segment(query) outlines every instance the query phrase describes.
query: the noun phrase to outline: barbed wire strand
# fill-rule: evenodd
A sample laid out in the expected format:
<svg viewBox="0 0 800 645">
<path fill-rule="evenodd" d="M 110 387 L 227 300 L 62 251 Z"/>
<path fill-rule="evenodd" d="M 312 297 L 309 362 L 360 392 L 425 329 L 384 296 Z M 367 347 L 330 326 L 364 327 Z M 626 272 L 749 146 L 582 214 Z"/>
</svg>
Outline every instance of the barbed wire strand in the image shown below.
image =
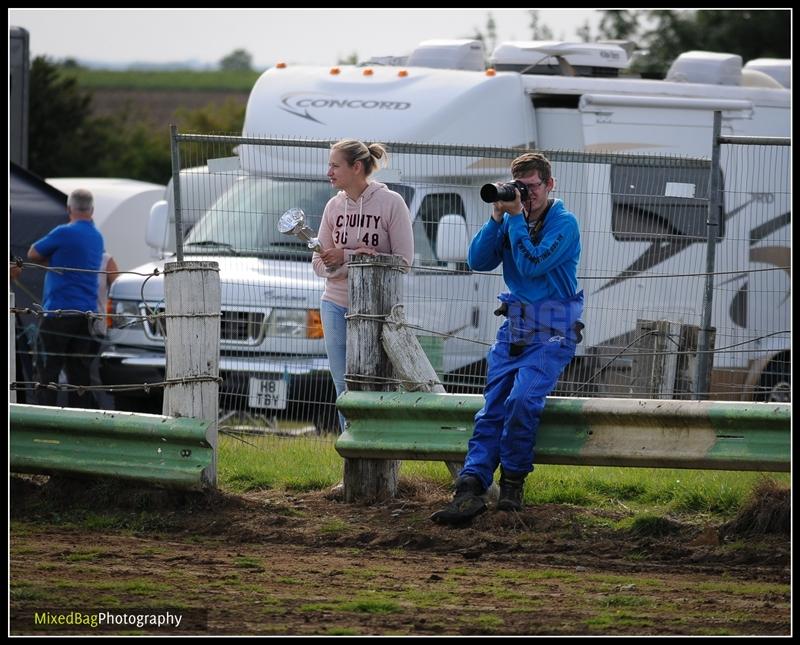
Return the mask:
<svg viewBox="0 0 800 645">
<path fill-rule="evenodd" d="M 682 278 L 733 275 L 743 275 L 753 273 L 781 271 L 786 272 L 791 271 L 791 266 L 775 266 L 764 268 L 756 268 L 726 271 L 675 273 L 649 273 L 624 270 L 616 275 L 578 275 L 577 280 L 609 280 L 622 278 L 630 279 Z M 502 277 L 502 273 L 496 272 L 480 272 L 469 269 L 455 269 L 446 267 L 426 265 L 417 263 L 399 265 L 382 262 L 352 262 L 347 266 L 354 267 L 385 267 L 405 273 L 414 269 L 431 272 L 454 273 L 468 275 L 474 274 L 497 277 Z M 36 268 L 60 272 L 68 271 L 85 272 L 101 274 L 108 274 L 112 273 L 116 275 L 127 274 L 150 277 L 156 277 L 164 274 L 156 267 L 152 273 L 146 273 L 131 271 L 105 271 L 67 267 L 50 267 L 36 263 L 24 262 L 15 262 L 17 266 Z M 178 270 L 207 270 L 207 268 L 183 267 Z"/>
</svg>

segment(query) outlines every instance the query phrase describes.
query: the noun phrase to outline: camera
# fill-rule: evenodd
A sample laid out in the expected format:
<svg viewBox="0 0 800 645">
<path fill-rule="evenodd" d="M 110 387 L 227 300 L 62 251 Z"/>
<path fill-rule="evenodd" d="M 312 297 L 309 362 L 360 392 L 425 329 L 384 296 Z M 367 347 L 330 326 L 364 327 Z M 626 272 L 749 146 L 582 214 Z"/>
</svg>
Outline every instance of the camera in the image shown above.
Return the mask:
<svg viewBox="0 0 800 645">
<path fill-rule="evenodd" d="M 515 188 L 519 190 L 521 201 L 524 202 L 528 199 L 528 188 L 523 182 L 516 180 L 512 182 L 502 184 L 498 186 L 494 184 L 486 184 L 481 187 L 480 192 L 480 196 L 483 201 L 487 203 L 492 203 L 500 201 L 513 201 L 515 198 Z"/>
</svg>

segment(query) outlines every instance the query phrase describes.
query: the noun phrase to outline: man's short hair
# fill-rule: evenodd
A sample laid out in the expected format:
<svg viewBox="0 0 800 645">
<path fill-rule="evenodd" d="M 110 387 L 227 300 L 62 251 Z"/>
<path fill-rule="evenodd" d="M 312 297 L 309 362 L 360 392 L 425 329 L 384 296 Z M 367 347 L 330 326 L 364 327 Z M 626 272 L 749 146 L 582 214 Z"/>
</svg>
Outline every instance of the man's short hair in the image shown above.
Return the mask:
<svg viewBox="0 0 800 645">
<path fill-rule="evenodd" d="M 539 171 L 541 181 L 545 182 L 549 180 L 552 174 L 551 164 L 547 158 L 541 153 L 524 153 L 513 160 L 511 165 L 512 177 L 516 179 L 527 176 L 535 171 Z"/>
<path fill-rule="evenodd" d="M 67 206 L 72 210 L 83 212 L 92 213 L 94 206 L 93 195 L 88 189 L 75 189 L 70 195 L 68 199 Z"/>
</svg>

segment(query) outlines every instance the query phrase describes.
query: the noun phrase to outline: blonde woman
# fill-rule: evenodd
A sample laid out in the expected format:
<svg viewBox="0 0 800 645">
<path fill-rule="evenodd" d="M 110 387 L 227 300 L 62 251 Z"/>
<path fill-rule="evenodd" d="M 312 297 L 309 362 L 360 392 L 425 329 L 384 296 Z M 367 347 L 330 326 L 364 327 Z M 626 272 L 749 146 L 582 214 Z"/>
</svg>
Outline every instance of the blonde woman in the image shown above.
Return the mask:
<svg viewBox="0 0 800 645">
<path fill-rule="evenodd" d="M 410 268 L 414 253 L 411 215 L 403 198 L 384 184 L 369 179 L 381 160 L 387 157 L 385 146 L 377 143 L 367 145 L 359 141 L 348 139 L 332 144 L 327 174 L 332 186 L 340 191 L 326 204 L 318 235 L 322 251 L 314 254 L 312 262 L 316 274 L 326 279 L 324 292 L 321 299 L 321 315 L 327 354 L 337 397 L 347 389 L 345 381 L 346 359 L 346 316 L 349 306 L 347 261 L 355 254 L 398 254 Z M 339 414 L 340 428 L 344 429 L 344 418 Z"/>
</svg>

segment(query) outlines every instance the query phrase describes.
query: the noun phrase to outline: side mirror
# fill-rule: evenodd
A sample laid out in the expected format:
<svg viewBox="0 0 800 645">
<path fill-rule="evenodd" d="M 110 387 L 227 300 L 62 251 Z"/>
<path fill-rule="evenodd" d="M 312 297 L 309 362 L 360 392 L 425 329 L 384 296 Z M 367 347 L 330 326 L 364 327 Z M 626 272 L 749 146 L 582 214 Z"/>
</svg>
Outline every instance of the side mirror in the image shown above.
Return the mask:
<svg viewBox="0 0 800 645">
<path fill-rule="evenodd" d="M 469 244 L 466 222 L 462 215 L 454 214 L 449 214 L 441 217 L 438 226 L 436 238 L 436 253 L 438 260 L 446 262 L 462 262 L 466 261 L 467 251 Z"/>
<path fill-rule="evenodd" d="M 169 211 L 167 200 L 160 200 L 154 204 L 151 208 L 147 223 L 146 236 L 145 240 L 147 245 L 155 250 L 160 254 L 166 249 L 168 242 Z"/>
</svg>

